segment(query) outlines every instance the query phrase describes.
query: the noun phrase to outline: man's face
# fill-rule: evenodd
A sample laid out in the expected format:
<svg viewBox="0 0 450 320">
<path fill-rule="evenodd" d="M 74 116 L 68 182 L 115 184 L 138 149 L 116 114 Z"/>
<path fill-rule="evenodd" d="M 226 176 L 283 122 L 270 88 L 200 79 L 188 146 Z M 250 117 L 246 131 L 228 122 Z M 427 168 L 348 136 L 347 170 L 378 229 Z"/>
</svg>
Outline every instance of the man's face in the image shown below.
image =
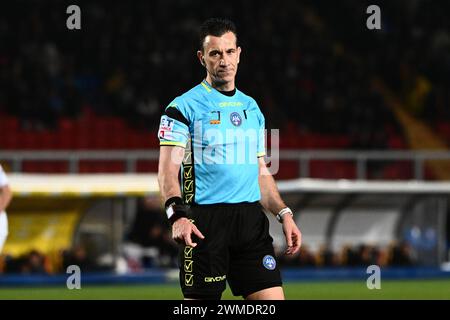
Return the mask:
<svg viewBox="0 0 450 320">
<path fill-rule="evenodd" d="M 237 72 L 241 49 L 240 47 L 237 47 L 235 34 L 232 32 L 228 32 L 219 37 L 210 35 L 205 38 L 203 45 L 203 52 L 199 50 L 197 54 L 201 62 L 203 60 L 209 74 L 214 82 L 223 83 L 233 82 Z"/>
</svg>

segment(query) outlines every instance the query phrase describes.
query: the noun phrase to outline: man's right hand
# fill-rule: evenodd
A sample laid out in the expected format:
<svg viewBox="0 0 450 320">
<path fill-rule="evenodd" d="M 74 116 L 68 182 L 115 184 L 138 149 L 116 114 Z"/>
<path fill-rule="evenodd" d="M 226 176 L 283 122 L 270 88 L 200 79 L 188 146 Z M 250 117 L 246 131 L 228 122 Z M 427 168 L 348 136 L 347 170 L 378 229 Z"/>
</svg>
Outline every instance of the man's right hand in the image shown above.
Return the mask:
<svg viewBox="0 0 450 320">
<path fill-rule="evenodd" d="M 183 217 L 177 220 L 173 223 L 172 230 L 172 238 L 176 241 L 180 243 L 184 243 L 188 246 L 194 247 L 197 246 L 197 243 L 192 242 L 191 235 L 193 233 L 201 239 L 205 238 L 195 225 L 188 219 Z"/>
</svg>

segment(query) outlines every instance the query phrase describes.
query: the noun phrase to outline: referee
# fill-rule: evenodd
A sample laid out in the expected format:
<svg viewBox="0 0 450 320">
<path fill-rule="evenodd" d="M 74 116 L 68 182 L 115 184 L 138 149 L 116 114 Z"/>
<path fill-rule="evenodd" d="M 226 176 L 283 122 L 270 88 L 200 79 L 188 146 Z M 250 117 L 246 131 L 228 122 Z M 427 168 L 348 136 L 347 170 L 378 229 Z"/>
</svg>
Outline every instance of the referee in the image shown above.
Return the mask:
<svg viewBox="0 0 450 320">
<path fill-rule="evenodd" d="M 200 29 L 200 48 L 196 55 L 206 71 L 206 77 L 201 83 L 172 101 L 162 116 L 158 135 L 160 140 L 160 153 L 158 179 L 168 218 L 172 226 L 172 237 L 183 246 L 180 251 L 180 283 L 185 299 L 220 299 L 228 281 L 233 294 L 248 299 L 284 299 L 281 277 L 274 254 L 273 241 L 269 233 L 269 222 L 261 207 L 273 213 L 281 223 L 287 244 L 286 254 L 291 255 L 299 250 L 301 243 L 301 234 L 294 221 L 292 212 L 282 200 L 275 183 L 264 162 L 265 149 L 264 134 L 265 120 L 255 100 L 235 88 L 235 78 L 242 49 L 237 44 L 237 34 L 235 26 L 230 20 L 213 18 L 204 22 Z M 181 164 L 181 187 L 179 178 Z"/>
</svg>

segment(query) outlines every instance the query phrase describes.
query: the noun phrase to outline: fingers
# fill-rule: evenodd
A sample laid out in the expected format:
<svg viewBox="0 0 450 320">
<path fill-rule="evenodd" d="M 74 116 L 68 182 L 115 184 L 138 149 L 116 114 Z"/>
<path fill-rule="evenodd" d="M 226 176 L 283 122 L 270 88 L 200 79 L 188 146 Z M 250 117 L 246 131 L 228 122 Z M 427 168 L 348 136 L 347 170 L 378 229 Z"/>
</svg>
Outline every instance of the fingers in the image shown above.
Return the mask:
<svg viewBox="0 0 450 320">
<path fill-rule="evenodd" d="M 206 238 L 204 236 L 198 229 L 194 224 L 192 229 L 193 233 L 201 239 L 202 239 Z"/>
<path fill-rule="evenodd" d="M 293 254 L 293 248 L 292 241 L 288 241 L 287 242 L 287 250 L 286 248 L 285 254 L 289 255 Z M 289 237 L 288 237 L 289 239 L 291 238 Z M 290 242 L 290 244 L 288 243 Z"/>
<path fill-rule="evenodd" d="M 299 234 L 294 233 L 293 236 L 295 240 L 294 241 L 293 248 L 292 246 L 291 254 L 294 254 L 298 252 L 301 246 L 301 235 Z"/>
<path fill-rule="evenodd" d="M 285 254 L 290 255 L 292 255 L 298 252 L 300 248 L 301 244 L 301 235 L 299 231 L 297 232 L 293 229 L 291 232 L 286 235 L 286 241 L 288 246 L 285 252 Z"/>
<path fill-rule="evenodd" d="M 293 246 L 293 242 L 292 238 L 293 234 L 291 233 L 286 235 L 286 240 L 288 247 L 288 248 Z"/>
<path fill-rule="evenodd" d="M 191 234 L 190 232 L 188 233 L 184 236 L 185 242 L 185 243 L 187 246 L 196 247 L 197 245 L 197 243 L 194 243 L 191 238 Z"/>
<path fill-rule="evenodd" d="M 192 233 L 198 237 L 198 238 L 203 239 L 205 238 L 203 234 L 202 234 L 194 224 L 190 223 L 189 227 L 187 227 L 185 232 L 182 233 L 183 236 L 181 237 L 184 239 L 184 243 L 188 246 L 195 247 L 197 246 L 197 243 L 193 242 L 192 239 Z"/>
<path fill-rule="evenodd" d="M 290 255 L 292 254 L 293 242 L 293 234 L 292 230 L 287 231 L 289 232 L 285 232 L 285 236 L 286 240 L 287 248 L 285 252 L 285 254 Z"/>
<path fill-rule="evenodd" d="M 291 255 L 295 252 L 293 252 L 294 248 L 291 246 L 287 246 L 289 247 L 285 250 L 285 254 L 287 255 Z"/>
</svg>

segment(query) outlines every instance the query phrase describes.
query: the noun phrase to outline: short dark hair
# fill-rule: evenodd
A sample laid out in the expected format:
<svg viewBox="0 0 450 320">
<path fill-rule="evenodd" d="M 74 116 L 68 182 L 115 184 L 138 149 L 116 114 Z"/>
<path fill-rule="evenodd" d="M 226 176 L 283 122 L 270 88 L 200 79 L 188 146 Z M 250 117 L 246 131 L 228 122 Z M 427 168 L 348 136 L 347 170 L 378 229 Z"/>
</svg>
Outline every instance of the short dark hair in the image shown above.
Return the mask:
<svg viewBox="0 0 450 320">
<path fill-rule="evenodd" d="M 219 37 L 228 32 L 233 32 L 236 37 L 237 42 L 237 33 L 235 24 L 230 20 L 223 18 L 210 18 L 203 22 L 200 28 L 199 37 L 199 47 L 202 52 L 204 50 L 203 45 L 205 38 L 209 35 Z"/>
</svg>

